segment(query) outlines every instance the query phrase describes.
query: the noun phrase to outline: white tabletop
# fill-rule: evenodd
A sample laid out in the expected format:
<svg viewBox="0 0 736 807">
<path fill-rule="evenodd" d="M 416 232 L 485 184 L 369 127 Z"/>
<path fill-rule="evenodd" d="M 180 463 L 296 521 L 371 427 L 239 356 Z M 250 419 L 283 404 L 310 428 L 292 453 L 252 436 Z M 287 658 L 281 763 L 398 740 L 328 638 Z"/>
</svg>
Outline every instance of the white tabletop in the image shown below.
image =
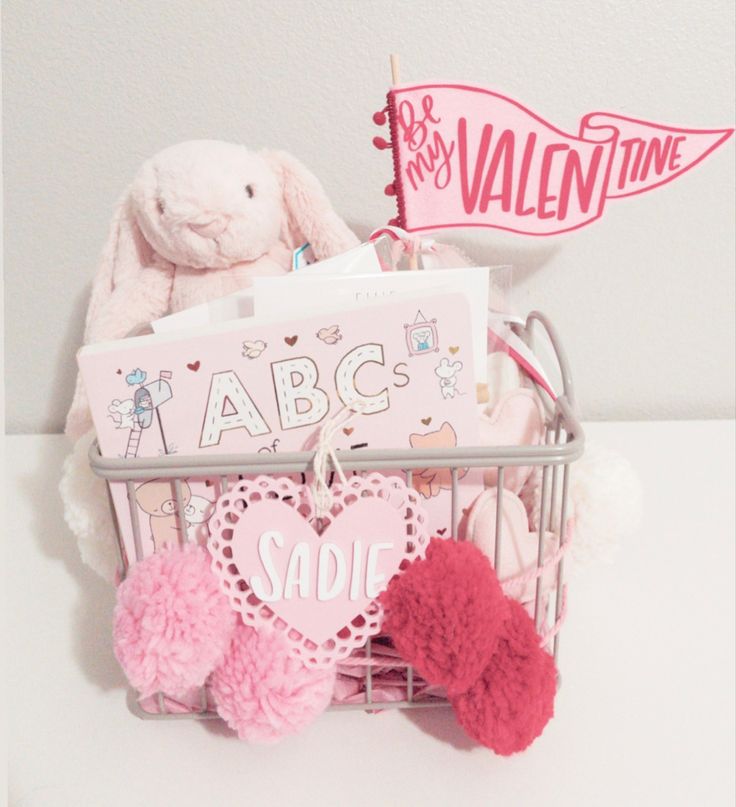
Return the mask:
<svg viewBox="0 0 736 807">
<path fill-rule="evenodd" d="M 560 645 L 561 688 L 554 718 L 541 738 L 524 754 L 504 759 L 468 743 L 448 710 L 327 713 L 304 734 L 270 748 L 248 747 L 212 721 L 141 721 L 127 711 L 123 677 L 111 650 L 112 590 L 83 565 L 62 518 L 57 485 L 66 442 L 59 436 L 10 437 L 7 441 L 6 525 L 10 605 L 9 686 L 5 696 L 10 712 L 10 790 L 12 807 L 66 807 L 283 805 L 392 806 L 466 805 L 595 807 L 628 805 L 702 807 L 734 804 L 734 422 L 727 422 L 591 424 L 587 436 L 620 449 L 636 464 L 645 485 L 646 518 L 640 537 L 623 547 L 614 565 L 593 567 L 571 581 L 568 618 Z"/>
</svg>

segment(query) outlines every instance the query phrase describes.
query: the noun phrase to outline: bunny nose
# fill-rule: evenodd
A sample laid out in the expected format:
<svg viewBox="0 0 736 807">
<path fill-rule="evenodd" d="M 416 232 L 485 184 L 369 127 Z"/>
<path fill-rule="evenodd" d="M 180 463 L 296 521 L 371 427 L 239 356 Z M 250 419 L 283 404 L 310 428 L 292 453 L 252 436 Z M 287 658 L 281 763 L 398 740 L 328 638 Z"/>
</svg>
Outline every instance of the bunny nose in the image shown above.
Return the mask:
<svg viewBox="0 0 736 807">
<path fill-rule="evenodd" d="M 199 236 L 206 238 L 215 238 L 220 235 L 227 227 L 229 220 L 225 217 L 219 217 L 203 223 L 189 223 L 188 227 Z"/>
</svg>

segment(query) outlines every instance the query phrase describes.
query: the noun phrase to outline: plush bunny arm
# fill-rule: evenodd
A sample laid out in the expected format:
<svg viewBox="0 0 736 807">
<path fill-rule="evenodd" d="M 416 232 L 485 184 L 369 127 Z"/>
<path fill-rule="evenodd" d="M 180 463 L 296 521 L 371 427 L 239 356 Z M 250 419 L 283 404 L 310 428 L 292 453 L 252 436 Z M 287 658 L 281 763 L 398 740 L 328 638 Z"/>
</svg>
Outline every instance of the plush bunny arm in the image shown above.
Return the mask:
<svg viewBox="0 0 736 807">
<path fill-rule="evenodd" d="M 318 179 L 298 160 L 289 153 L 282 151 L 273 151 L 265 155 L 280 177 L 289 228 L 298 241 L 308 241 L 318 259 L 325 259 L 358 245 L 360 241 L 335 211 Z"/>
<path fill-rule="evenodd" d="M 88 322 L 85 337 L 85 344 L 123 338 L 139 327 L 166 314 L 170 303 L 174 274 L 173 266 L 167 264 L 144 267 L 132 277 L 126 278 L 116 285 L 109 297 L 100 305 L 94 318 Z"/>
<path fill-rule="evenodd" d="M 85 337 L 85 343 L 98 342 L 123 338 L 136 328 L 168 313 L 174 274 L 174 268 L 168 263 L 144 268 L 118 283 L 107 298 L 96 307 L 93 317 L 88 319 Z M 91 428 L 92 424 L 86 393 L 78 373 L 73 400 L 66 419 L 65 433 L 75 440 Z"/>
<path fill-rule="evenodd" d="M 86 393 L 82 381 L 81 376 L 78 372 L 77 376 L 73 400 L 66 417 L 65 430 L 66 435 L 75 442 L 84 434 L 94 427 L 89 409 Z"/>
</svg>

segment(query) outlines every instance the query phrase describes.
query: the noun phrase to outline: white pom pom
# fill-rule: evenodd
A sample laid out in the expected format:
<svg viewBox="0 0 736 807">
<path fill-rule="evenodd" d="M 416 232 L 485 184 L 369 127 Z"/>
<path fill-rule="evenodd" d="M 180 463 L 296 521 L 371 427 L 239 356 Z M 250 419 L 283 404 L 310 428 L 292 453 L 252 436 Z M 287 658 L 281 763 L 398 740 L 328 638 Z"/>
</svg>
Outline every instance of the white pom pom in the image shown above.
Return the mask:
<svg viewBox="0 0 736 807">
<path fill-rule="evenodd" d="M 570 467 L 567 516 L 574 518 L 573 542 L 570 548 L 570 556 L 575 566 L 580 567 L 596 561 L 610 561 L 622 542 L 637 532 L 641 523 L 643 498 L 640 480 L 629 461 L 616 451 L 594 443 L 586 442 L 584 456 Z M 540 467 L 536 467 L 520 495 L 529 515 L 530 526 L 536 531 L 539 522 L 542 474 Z M 548 485 L 545 512 L 550 513 L 551 485 Z M 555 506 L 558 513 L 559 501 Z"/>
<path fill-rule="evenodd" d="M 76 537 L 82 561 L 107 581 L 114 581 L 118 560 L 115 531 L 104 480 L 93 473 L 88 461 L 88 450 L 95 436 L 93 429 L 77 440 L 71 453 L 64 462 L 59 489 L 64 506 L 64 516 L 67 524 Z"/>
<path fill-rule="evenodd" d="M 570 551 L 573 559 L 578 565 L 600 560 L 610 561 L 621 543 L 638 531 L 642 520 L 643 499 L 640 479 L 627 459 L 615 450 L 592 443 L 586 443 L 584 456 L 572 465 L 569 494 L 571 507 L 575 522 L 573 541 Z"/>
</svg>

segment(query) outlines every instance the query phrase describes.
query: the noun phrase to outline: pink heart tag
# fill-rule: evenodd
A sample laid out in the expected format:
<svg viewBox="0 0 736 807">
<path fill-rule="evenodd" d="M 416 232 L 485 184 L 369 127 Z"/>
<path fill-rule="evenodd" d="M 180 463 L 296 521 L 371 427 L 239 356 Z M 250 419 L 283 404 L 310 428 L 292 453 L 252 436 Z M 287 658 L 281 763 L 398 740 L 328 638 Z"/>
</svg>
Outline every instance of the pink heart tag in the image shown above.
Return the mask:
<svg viewBox="0 0 736 807">
<path fill-rule="evenodd" d="M 324 517 L 317 519 L 310 489 L 285 478 L 258 477 L 252 480 L 243 480 L 219 498 L 210 522 L 209 548 L 213 558 L 213 568 L 233 608 L 240 613 L 245 624 L 284 630 L 293 652 L 308 666 L 325 667 L 346 656 L 380 630 L 382 614 L 377 598 L 392 578 L 417 557 L 423 557 L 428 543 L 427 516 L 420 504 L 419 495 L 399 478 L 374 474 L 350 477 L 347 485 L 332 485 L 333 507 Z"/>
<path fill-rule="evenodd" d="M 543 440 L 545 427 L 544 413 L 536 393 L 532 389 L 520 388 L 503 395 L 490 413 L 484 412 L 480 419 L 480 444 L 487 446 L 509 446 L 538 445 Z M 531 473 L 531 467 L 507 466 L 504 473 L 504 487 L 515 492 L 519 492 Z M 496 486 L 498 473 L 497 468 L 490 468 L 484 472 L 484 481 L 487 487 Z"/>
</svg>

